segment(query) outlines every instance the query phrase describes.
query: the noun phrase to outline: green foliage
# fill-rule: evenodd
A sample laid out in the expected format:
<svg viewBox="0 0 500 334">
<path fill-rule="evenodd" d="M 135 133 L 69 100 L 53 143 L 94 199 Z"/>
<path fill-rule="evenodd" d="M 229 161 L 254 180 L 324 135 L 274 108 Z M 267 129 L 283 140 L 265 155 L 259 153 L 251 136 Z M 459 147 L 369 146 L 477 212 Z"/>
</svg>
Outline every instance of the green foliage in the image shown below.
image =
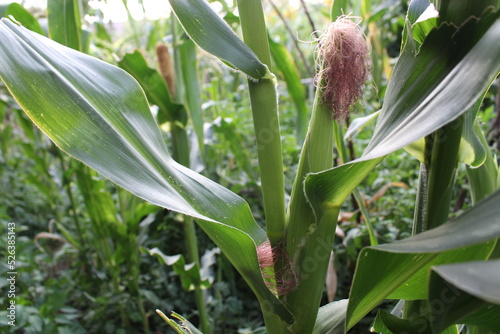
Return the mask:
<svg viewBox="0 0 500 334">
<path fill-rule="evenodd" d="M 396 3 L 388 1 L 334 1 L 332 7 L 309 3 L 311 23 L 327 24 L 329 17 L 351 12 L 362 16 L 362 28 L 372 43 L 373 81 L 356 109 L 363 109 L 360 120 L 350 121 L 349 136 L 342 141 L 343 125 L 335 123 L 324 111 L 321 81 L 314 101 L 312 84 L 304 88 L 310 64 L 301 64 L 289 36 L 259 0 L 234 1 L 170 1 L 176 18 L 151 22 L 130 21 L 127 32 L 119 36 L 101 20 L 90 35 L 82 30 L 82 17 L 100 11 L 78 6 L 76 1 L 48 1 L 48 36 L 72 50 L 47 39 L 36 17 L 15 3 L 1 8 L 2 15 L 11 15 L 34 34 L 4 18 L 0 24 L 0 98 L 0 186 L 10 192 L 0 197 L 0 228 L 12 220 L 18 224 L 19 293 L 17 311 L 19 327 L 26 333 L 96 332 L 111 333 L 165 331 L 169 325 L 178 332 L 247 333 L 366 333 L 371 326 L 383 333 L 435 333 L 458 333 L 460 323 L 471 333 L 498 330 L 497 261 L 499 255 L 498 168 L 495 153 L 487 146 L 495 127 L 494 98 L 498 88 L 490 85 L 499 73 L 499 16 L 497 1 L 476 2 L 469 0 L 435 2 L 439 15 L 429 9 L 429 0 Z M 171 48 L 175 64 L 175 93 L 156 69 L 155 45 L 161 40 Z M 283 9 L 280 14 L 302 35 L 311 33 L 307 16 Z M 298 286 L 282 294 L 278 285 L 291 276 L 298 278 Z M 335 301 L 327 300 L 323 290 L 327 270 L 327 289 L 336 288 Z M 155 315 L 156 310 L 175 310 L 173 320 Z M 271 54 L 277 74 L 286 82 L 286 91 L 271 72 Z M 261 244 L 270 240 L 274 256 L 263 253 Z M 306 134 L 307 106 L 312 105 L 310 125 Z M 326 266 L 333 261 L 337 284 Z M 87 50 L 107 63 L 74 50 Z M 300 59 L 313 59 L 312 47 Z M 268 261 L 266 271 L 270 277 L 262 276 L 263 261 Z M 162 261 L 140 250 L 151 249 Z M 196 232 L 191 216 L 205 233 Z M 62 155 L 60 149 L 88 166 Z M 346 201 L 353 191 L 357 201 Z M 285 217 L 285 198 L 290 203 Z M 486 295 L 479 284 L 489 287 Z"/>
</svg>

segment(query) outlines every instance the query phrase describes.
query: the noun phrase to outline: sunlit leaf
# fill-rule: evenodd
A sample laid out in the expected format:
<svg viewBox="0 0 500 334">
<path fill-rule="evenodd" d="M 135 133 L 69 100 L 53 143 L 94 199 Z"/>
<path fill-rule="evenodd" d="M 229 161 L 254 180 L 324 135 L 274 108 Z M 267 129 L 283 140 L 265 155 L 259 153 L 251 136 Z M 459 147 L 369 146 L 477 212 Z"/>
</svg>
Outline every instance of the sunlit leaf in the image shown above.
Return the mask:
<svg viewBox="0 0 500 334">
<path fill-rule="evenodd" d="M 152 116 L 144 93 L 134 79 L 124 71 L 109 64 L 62 46 L 50 40 L 16 25 L 3 18 L 0 24 L 0 76 L 13 96 L 36 125 L 52 139 L 59 148 L 93 168 L 101 174 L 139 197 L 159 206 L 191 216 L 227 256 L 248 283 L 258 298 L 286 321 L 292 322 L 292 316 L 266 286 L 260 272 L 255 246 L 266 240 L 265 232 L 256 224 L 247 203 L 238 196 L 212 181 L 174 162 L 170 156 L 160 131 Z"/>
<path fill-rule="evenodd" d="M 253 52 L 233 31 L 222 18 L 215 13 L 205 0 L 169 0 L 174 13 L 185 30 L 192 40 L 203 49 L 243 72 L 252 78 L 259 79 L 265 77 L 270 77 L 270 72 L 266 65 L 261 62 Z"/>
</svg>

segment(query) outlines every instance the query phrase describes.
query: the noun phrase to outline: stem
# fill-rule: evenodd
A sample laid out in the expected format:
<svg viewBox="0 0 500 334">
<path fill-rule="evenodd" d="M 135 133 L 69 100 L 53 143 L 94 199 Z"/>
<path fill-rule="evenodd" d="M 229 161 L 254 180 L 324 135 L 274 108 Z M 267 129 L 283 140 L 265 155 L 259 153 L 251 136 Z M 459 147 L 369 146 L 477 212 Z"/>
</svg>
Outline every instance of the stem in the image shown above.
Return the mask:
<svg viewBox="0 0 500 334">
<path fill-rule="evenodd" d="M 260 173 L 266 223 L 266 231 L 272 246 L 276 246 L 282 241 L 285 227 L 285 205 L 284 182 L 282 152 L 277 103 L 277 96 L 275 83 L 271 80 L 264 79 L 257 82 L 249 80 L 249 88 L 254 125 L 257 143 Z M 267 33 L 261 0 L 238 0 L 238 6 L 244 40 L 263 63 L 271 70 L 271 61 Z"/>
<path fill-rule="evenodd" d="M 194 221 L 185 215 L 184 220 L 184 224 L 185 240 L 187 248 L 187 253 L 188 261 L 193 262 L 201 269 L 201 263 L 200 261 Z M 205 301 L 202 289 L 198 285 L 195 288 L 195 301 L 197 305 L 198 309 L 198 313 L 200 323 L 199 325 L 202 333 L 209 334 L 211 330 L 208 320 L 208 316 L 207 311 L 205 305 Z"/>
<path fill-rule="evenodd" d="M 447 221 L 450 209 L 453 186 L 458 162 L 458 155 L 463 126 L 463 116 L 460 116 L 458 119 L 442 127 L 442 128 L 426 138 L 425 151 L 425 160 L 421 167 L 419 179 L 419 188 L 417 192 L 413 230 L 413 235 L 438 227 Z M 417 300 L 413 301 L 405 301 L 403 312 L 403 317 L 408 318 L 416 314 L 420 314 L 422 308 L 427 306 L 427 301 Z"/>
<path fill-rule="evenodd" d="M 446 125 L 434 134 L 428 179 L 426 209 L 424 222 L 425 230 L 429 230 L 438 227 L 448 220 L 453 187 L 458 161 L 458 155 L 463 126 L 463 115 L 455 121 Z"/>
<path fill-rule="evenodd" d="M 303 191 L 303 181 L 306 175 L 312 172 L 319 172 L 333 167 L 334 121 L 328 108 L 322 103 L 323 89 L 317 88 L 310 124 L 301 155 L 297 174 L 293 186 L 288 211 L 288 228 L 286 238 L 286 252 L 292 259 L 299 278 L 299 283 L 296 290 L 285 296 L 287 306 L 296 318 L 292 329 L 297 333 L 310 333 L 314 326 L 323 289 L 326 272 L 333 243 L 335 226 L 338 219 L 339 208 L 325 207 L 321 219 L 318 223 Z"/>
</svg>

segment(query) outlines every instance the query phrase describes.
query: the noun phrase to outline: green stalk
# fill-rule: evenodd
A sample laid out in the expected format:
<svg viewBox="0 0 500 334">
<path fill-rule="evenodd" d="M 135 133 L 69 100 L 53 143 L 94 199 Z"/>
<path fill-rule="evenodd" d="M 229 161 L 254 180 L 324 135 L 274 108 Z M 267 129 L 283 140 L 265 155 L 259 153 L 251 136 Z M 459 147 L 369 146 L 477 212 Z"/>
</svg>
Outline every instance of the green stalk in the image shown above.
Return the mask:
<svg viewBox="0 0 500 334">
<path fill-rule="evenodd" d="M 458 156 L 463 127 L 463 115 L 456 120 L 442 127 L 442 128 L 426 138 L 425 153 L 425 162 L 421 166 L 415 211 L 413 234 L 417 234 L 440 226 L 448 220 L 453 187 L 458 161 Z M 427 301 L 417 300 L 413 301 L 405 301 L 403 312 L 403 317 L 408 318 L 416 314 L 420 314 L 423 308 L 427 307 Z"/>
<path fill-rule="evenodd" d="M 457 120 L 446 125 L 439 131 L 434 134 L 432 150 L 428 177 L 426 209 L 424 222 L 425 230 L 429 230 L 438 227 L 448 220 L 453 187 L 458 161 L 458 155 L 463 126 L 463 115 Z"/>
<path fill-rule="evenodd" d="M 293 186 L 288 211 L 287 220 L 286 251 L 292 260 L 298 275 L 298 287 L 285 297 L 286 305 L 295 317 L 295 321 L 292 327 L 294 333 L 310 333 L 314 326 L 324 286 L 324 282 L 333 243 L 335 227 L 338 219 L 339 207 L 325 207 L 320 222 L 316 222 L 314 214 L 304 194 L 303 183 L 305 176 L 310 173 L 322 171 L 333 167 L 334 121 L 328 108 L 322 103 L 324 89 L 318 88 L 316 94 L 312 111 L 312 116 L 300 159 L 298 170 Z"/>
<path fill-rule="evenodd" d="M 262 79 L 257 82 L 249 80 L 249 90 L 258 151 L 258 156 L 267 232 L 271 245 L 276 246 L 282 241 L 285 227 L 285 205 L 284 182 L 282 152 L 277 103 L 277 97 L 275 81 L 267 79 Z M 238 6 L 244 40 L 263 63 L 271 70 L 271 59 L 266 28 L 261 0 L 238 0 Z"/>
</svg>

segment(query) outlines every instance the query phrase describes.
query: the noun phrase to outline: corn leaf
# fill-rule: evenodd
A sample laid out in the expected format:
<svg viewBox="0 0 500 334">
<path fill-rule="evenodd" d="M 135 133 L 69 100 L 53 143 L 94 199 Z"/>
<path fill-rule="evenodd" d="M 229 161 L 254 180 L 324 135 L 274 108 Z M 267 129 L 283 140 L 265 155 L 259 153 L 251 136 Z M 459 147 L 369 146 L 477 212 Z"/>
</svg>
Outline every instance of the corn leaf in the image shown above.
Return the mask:
<svg viewBox="0 0 500 334">
<path fill-rule="evenodd" d="M 459 29 L 451 25 L 443 25 L 429 33 L 416 56 L 409 51 L 402 54 L 394 70 L 393 77 L 388 86 L 385 102 L 377 123 L 373 137 L 364 154 L 366 159 L 383 156 L 407 145 L 433 132 L 457 118 L 476 103 L 497 75 L 500 68 L 500 58 L 496 56 L 500 53 L 500 23 L 498 12 L 489 11 L 479 19 L 471 19 Z"/>
<path fill-rule="evenodd" d="M 231 66 L 243 72 L 254 79 L 267 78 L 272 77 L 266 65 L 262 63 L 249 47 L 236 35 L 224 20 L 215 13 L 205 0 L 169 0 L 174 13 L 190 38 L 201 48 L 219 58 Z"/>
<path fill-rule="evenodd" d="M 178 164 L 170 157 L 161 133 L 151 114 L 145 95 L 135 80 L 124 71 L 109 64 L 62 46 L 53 41 L 20 27 L 3 18 L 0 22 L 0 76 L 13 96 L 32 120 L 62 150 L 88 165 L 104 176 L 136 195 L 156 205 L 191 216 L 226 255 L 248 283 L 260 301 L 264 303 L 287 322 L 293 322 L 292 316 L 266 286 L 261 275 L 256 253 L 256 245 L 266 240 L 265 232 L 257 225 L 246 202 L 238 196 L 212 181 Z"/>
<path fill-rule="evenodd" d="M 332 302 L 321 307 L 318 312 L 317 320 L 315 326 L 313 330 L 313 334 L 345 334 L 345 326 L 344 322 L 348 301 L 346 299 Z"/>
<path fill-rule="evenodd" d="M 451 324 L 458 323 L 477 325 L 492 330 L 498 330 L 500 326 L 500 292 L 500 260 L 481 262 L 472 262 L 439 266 L 432 269 L 429 282 L 429 300 L 440 306 L 431 308 L 432 312 L 431 323 L 433 330 L 437 333 Z"/>
<path fill-rule="evenodd" d="M 378 313 L 374 322 L 373 331 L 384 334 L 398 334 L 402 333 L 413 334 L 433 334 L 429 321 L 424 315 L 419 315 L 410 319 L 402 319 L 381 309 Z M 459 334 L 460 332 L 456 325 L 453 325 L 437 333 L 441 334 Z"/>
<path fill-rule="evenodd" d="M 49 35 L 51 39 L 61 44 L 72 48 L 80 51 L 82 46 L 81 39 L 82 32 L 80 14 L 77 0 L 48 0 L 47 5 L 48 21 Z"/>
<path fill-rule="evenodd" d="M 37 19 L 30 13 L 21 5 L 17 3 L 12 3 L 7 7 L 4 15 L 0 15 L 0 17 L 3 16 L 7 17 L 10 16 L 14 17 L 16 21 L 17 21 L 27 28 L 42 35 L 46 35 Z"/>
</svg>

